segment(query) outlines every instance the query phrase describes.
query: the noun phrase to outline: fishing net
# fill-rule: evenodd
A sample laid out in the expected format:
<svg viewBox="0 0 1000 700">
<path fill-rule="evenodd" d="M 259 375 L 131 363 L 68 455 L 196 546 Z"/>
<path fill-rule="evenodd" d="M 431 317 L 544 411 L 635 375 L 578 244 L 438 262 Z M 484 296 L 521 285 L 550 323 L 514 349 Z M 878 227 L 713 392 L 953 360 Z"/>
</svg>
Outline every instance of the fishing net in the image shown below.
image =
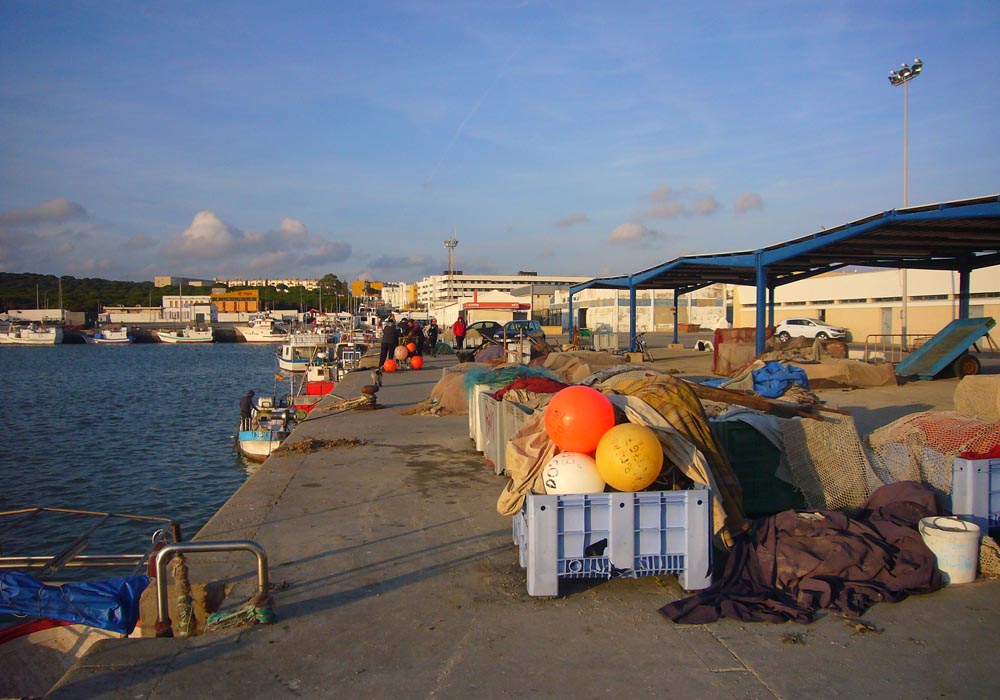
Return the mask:
<svg viewBox="0 0 1000 700">
<path fill-rule="evenodd" d="M 1000 547 L 992 537 L 988 536 L 981 537 L 979 556 L 979 575 L 991 579 L 1000 579 Z"/>
<path fill-rule="evenodd" d="M 873 467 L 881 479 L 887 483 L 905 480 L 921 481 L 934 489 L 939 496 L 950 495 L 954 458 L 965 452 L 984 454 L 1000 445 L 1000 423 L 956 412 L 921 412 L 909 415 L 871 433 L 867 439 Z"/>
<path fill-rule="evenodd" d="M 968 414 L 991 420 L 1000 420 L 1000 375 L 971 375 L 962 378 L 954 393 L 954 407 L 957 412 Z"/>
<path fill-rule="evenodd" d="M 539 377 L 551 379 L 559 379 L 552 372 L 542 367 L 517 364 L 506 364 L 497 366 L 482 366 L 474 367 L 465 373 L 464 382 L 465 390 L 471 392 L 474 386 L 484 384 L 488 385 L 492 391 L 505 387 L 517 379 L 529 377 Z"/>
<path fill-rule="evenodd" d="M 882 483 L 871 467 L 851 416 L 834 414 L 819 420 L 806 419 L 782 421 L 781 430 L 794 484 L 802 493 L 810 509 L 831 510 L 851 510 L 860 509 L 874 490 Z"/>
</svg>

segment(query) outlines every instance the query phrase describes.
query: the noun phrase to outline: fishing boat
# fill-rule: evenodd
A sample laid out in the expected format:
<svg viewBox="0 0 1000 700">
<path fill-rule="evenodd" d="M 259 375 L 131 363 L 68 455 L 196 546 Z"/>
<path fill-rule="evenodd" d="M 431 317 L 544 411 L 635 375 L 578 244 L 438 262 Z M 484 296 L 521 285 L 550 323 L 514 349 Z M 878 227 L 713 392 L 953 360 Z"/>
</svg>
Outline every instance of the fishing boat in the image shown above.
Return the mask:
<svg viewBox="0 0 1000 700">
<path fill-rule="evenodd" d="M 118 326 L 111 326 L 109 327 L 98 327 L 91 333 L 83 333 L 82 336 L 86 344 L 129 344 L 133 342 L 133 339 L 127 328 Z"/>
<path fill-rule="evenodd" d="M 304 373 L 311 364 L 322 364 L 329 360 L 331 343 L 336 343 L 337 333 L 322 329 L 311 329 L 307 331 L 297 331 L 290 333 L 287 339 L 276 352 L 280 370 L 293 373 Z"/>
<path fill-rule="evenodd" d="M 22 325 L 10 323 L 5 332 L 0 332 L 0 344 L 23 345 L 54 345 L 63 343 L 63 330 L 61 326 L 54 326 L 35 323 L 28 325 Z"/>
<path fill-rule="evenodd" d="M 257 404 L 254 414 L 247 424 L 241 423 L 237 441 L 240 454 L 252 462 L 264 462 L 273 451 L 277 449 L 290 434 L 294 426 L 296 409 L 292 407 L 277 407 L 277 402 L 268 398 L 262 398 Z"/>
<path fill-rule="evenodd" d="M 268 315 L 252 317 L 247 325 L 240 325 L 234 326 L 234 330 L 248 342 L 272 343 L 285 342 L 289 336 L 287 329 L 278 321 Z"/>
<path fill-rule="evenodd" d="M 209 343 L 214 342 L 214 332 L 211 327 L 205 328 L 198 328 L 189 326 L 182 329 L 168 330 L 163 329 L 155 331 L 155 334 L 160 341 L 165 343 L 172 344 Z"/>
<path fill-rule="evenodd" d="M 151 582 L 147 575 L 155 551 L 180 540 L 180 526 L 175 521 L 160 517 L 46 507 L 34 507 L 0 512 L 0 528 L 4 546 L 0 554 L 0 632 L 0 697 L 43 697 L 97 641 L 142 635 L 138 619 L 140 594 Z M 129 553 L 117 552 L 115 543 L 125 540 L 136 543 Z M 142 624 L 152 630 L 154 619 Z"/>
</svg>

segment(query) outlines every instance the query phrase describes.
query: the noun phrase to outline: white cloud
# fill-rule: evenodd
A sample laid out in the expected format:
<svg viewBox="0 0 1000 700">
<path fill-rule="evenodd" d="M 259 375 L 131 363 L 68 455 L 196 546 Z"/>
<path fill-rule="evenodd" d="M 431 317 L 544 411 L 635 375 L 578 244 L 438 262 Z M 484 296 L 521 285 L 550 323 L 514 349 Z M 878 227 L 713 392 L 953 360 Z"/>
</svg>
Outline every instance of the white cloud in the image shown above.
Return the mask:
<svg viewBox="0 0 1000 700">
<path fill-rule="evenodd" d="M 557 221 L 556 226 L 563 228 L 567 228 L 576 224 L 589 222 L 589 218 L 585 214 L 579 213 L 573 213 Z"/>
<path fill-rule="evenodd" d="M 82 206 L 65 198 L 57 198 L 44 203 L 33 208 L 22 210 L 8 210 L 0 213 L 0 225 L 11 226 L 30 226 L 49 223 L 58 223 L 71 219 L 86 216 L 87 212 Z"/>
<path fill-rule="evenodd" d="M 701 215 L 709 215 L 715 212 L 720 206 L 719 202 L 712 195 L 704 195 L 696 199 L 693 206 L 694 212 Z"/>
<path fill-rule="evenodd" d="M 67 272 L 76 273 L 92 274 L 105 272 L 111 268 L 110 262 L 106 260 L 87 259 L 89 260 L 80 261 L 71 263 L 66 266 Z"/>
<path fill-rule="evenodd" d="M 673 197 L 673 189 L 667 185 L 660 185 L 645 195 L 645 199 L 655 202 L 669 202 Z"/>
<path fill-rule="evenodd" d="M 735 202 L 734 208 L 737 214 L 742 214 L 751 211 L 763 210 L 764 204 L 760 196 L 755 193 L 743 193 L 738 196 Z"/>
<path fill-rule="evenodd" d="M 608 239 L 611 244 L 647 244 L 661 237 L 660 233 L 647 227 L 643 224 L 636 222 L 627 222 L 616 227 L 609 235 Z"/>
<path fill-rule="evenodd" d="M 665 202 L 654 205 L 642 213 L 643 218 L 659 218 L 663 219 L 679 217 L 690 213 L 686 206 L 678 202 Z"/>
<path fill-rule="evenodd" d="M 162 248 L 162 254 L 171 258 L 192 257 L 206 259 L 219 259 L 235 251 L 245 238 L 243 232 L 223 221 L 215 213 L 206 210 L 196 214 L 192 223 L 179 237 Z"/>
</svg>

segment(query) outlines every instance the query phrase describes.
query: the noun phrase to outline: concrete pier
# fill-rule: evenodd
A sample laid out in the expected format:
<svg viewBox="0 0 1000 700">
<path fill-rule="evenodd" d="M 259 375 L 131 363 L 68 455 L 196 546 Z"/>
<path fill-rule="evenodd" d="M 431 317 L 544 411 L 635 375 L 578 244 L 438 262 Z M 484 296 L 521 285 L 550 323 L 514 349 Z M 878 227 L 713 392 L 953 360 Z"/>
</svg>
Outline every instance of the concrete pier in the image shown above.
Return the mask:
<svg viewBox="0 0 1000 700">
<path fill-rule="evenodd" d="M 862 618 L 865 624 L 827 613 L 812 625 L 745 623 L 727 619 L 709 625 L 675 626 L 656 611 L 666 603 L 686 596 L 673 576 L 561 583 L 559 598 L 528 597 L 509 518 L 499 516 L 494 505 L 506 481 L 492 472 L 469 439 L 467 416 L 404 416 L 397 412 L 427 397 L 452 357 L 428 358 L 424 370 L 387 374 L 378 398 L 380 410 L 336 412 L 329 398 L 298 427 L 290 440 L 356 438 L 365 444 L 272 456 L 198 534 L 197 540 L 255 540 L 268 551 L 276 622 L 190 638 L 108 640 L 97 644 L 46 697 L 54 699 L 329 698 L 629 698 L 741 699 L 760 698 L 985 698 L 1000 695 L 1000 676 L 991 664 L 1000 645 L 1000 582 L 982 580 L 894 603 L 879 603 Z M 853 412 L 863 433 L 917 410 L 949 410 L 957 379 L 870 390 L 816 392 L 832 406 Z M 254 558 L 245 553 L 190 555 L 191 582 L 217 580 L 228 584 L 227 608 L 251 597 L 256 583 Z M 659 349 L 657 365 L 708 376 L 711 354 Z M 353 399 L 370 380 L 368 372 L 354 372 L 337 389 L 340 396 Z"/>
</svg>

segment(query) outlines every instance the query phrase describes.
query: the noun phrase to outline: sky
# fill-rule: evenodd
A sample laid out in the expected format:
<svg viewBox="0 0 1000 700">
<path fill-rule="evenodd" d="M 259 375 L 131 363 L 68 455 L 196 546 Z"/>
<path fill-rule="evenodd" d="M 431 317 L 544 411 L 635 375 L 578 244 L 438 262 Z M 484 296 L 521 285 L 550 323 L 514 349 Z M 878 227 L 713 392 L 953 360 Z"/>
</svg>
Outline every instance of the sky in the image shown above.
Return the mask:
<svg viewBox="0 0 1000 700">
<path fill-rule="evenodd" d="M 467 273 L 609 276 L 643 270 L 683 255 L 750 250 L 813 233 L 903 205 L 917 205 L 1000 193 L 1000 78 L 1000 2 L 654 2 L 400 0 L 396 2 L 138 2 L 0 0 L 0 271 L 140 281 L 162 275 L 225 279 L 323 277 L 411 282 L 448 271 L 447 239 L 456 238 L 455 269 Z M 890 85 L 888 72 L 919 57 L 925 68 L 906 88 Z"/>
</svg>

